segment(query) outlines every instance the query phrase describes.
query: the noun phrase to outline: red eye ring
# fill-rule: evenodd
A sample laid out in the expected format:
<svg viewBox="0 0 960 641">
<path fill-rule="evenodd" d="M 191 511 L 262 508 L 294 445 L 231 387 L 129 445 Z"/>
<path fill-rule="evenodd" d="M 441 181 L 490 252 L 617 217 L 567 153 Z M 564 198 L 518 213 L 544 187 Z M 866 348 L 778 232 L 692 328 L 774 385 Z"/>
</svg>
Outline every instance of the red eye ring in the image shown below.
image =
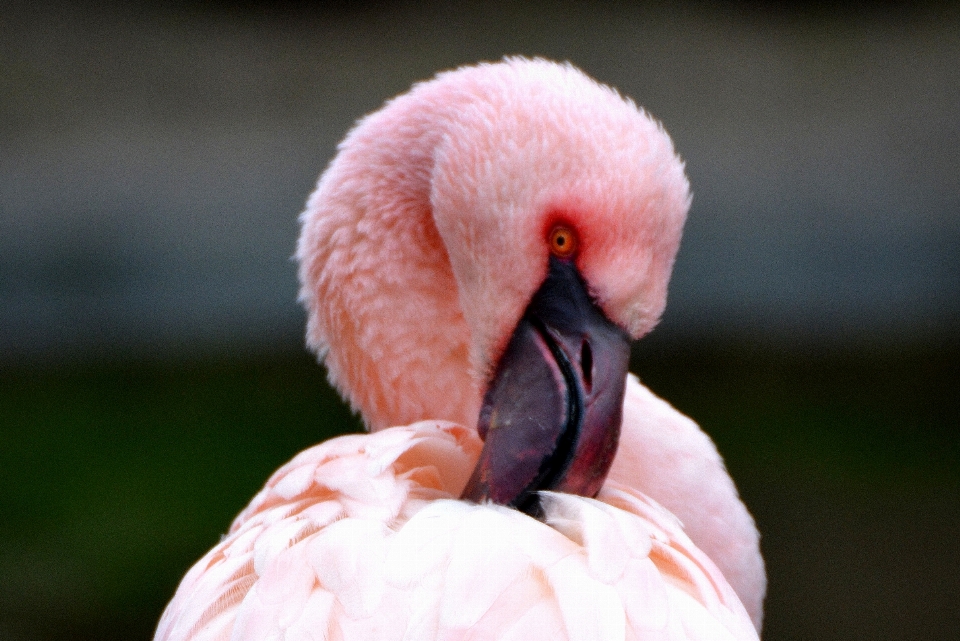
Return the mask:
<svg viewBox="0 0 960 641">
<path fill-rule="evenodd" d="M 573 229 L 565 225 L 556 225 L 551 230 L 548 239 L 551 253 L 559 258 L 569 258 L 576 252 L 578 245 L 578 239 L 576 234 Z"/>
</svg>

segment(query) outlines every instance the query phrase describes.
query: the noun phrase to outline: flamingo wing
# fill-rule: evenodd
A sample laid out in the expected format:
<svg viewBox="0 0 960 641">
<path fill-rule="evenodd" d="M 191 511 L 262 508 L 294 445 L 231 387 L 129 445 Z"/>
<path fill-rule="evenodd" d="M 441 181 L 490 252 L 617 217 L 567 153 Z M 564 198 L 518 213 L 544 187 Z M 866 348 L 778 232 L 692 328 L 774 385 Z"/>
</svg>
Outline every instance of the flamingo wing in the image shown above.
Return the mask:
<svg viewBox="0 0 960 641">
<path fill-rule="evenodd" d="M 596 499 L 544 492 L 545 523 L 503 506 L 471 504 L 455 500 L 483 445 L 474 432 L 450 423 L 423 422 L 372 434 L 343 436 L 306 450 L 276 472 L 232 526 L 228 535 L 189 571 L 159 624 L 157 641 L 300 639 L 599 639 L 752 639 L 757 637 L 737 597 L 712 562 L 689 541 L 676 518 L 637 491 L 611 481 Z"/>
</svg>

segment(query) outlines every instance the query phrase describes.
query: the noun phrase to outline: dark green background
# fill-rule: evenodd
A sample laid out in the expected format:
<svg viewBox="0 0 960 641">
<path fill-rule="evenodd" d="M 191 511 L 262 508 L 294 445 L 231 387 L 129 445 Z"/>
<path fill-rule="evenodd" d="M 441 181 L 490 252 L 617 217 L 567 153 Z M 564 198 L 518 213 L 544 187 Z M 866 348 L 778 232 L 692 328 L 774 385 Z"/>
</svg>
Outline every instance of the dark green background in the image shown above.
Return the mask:
<svg viewBox="0 0 960 641">
<path fill-rule="evenodd" d="M 301 449 L 359 425 L 325 384 L 323 371 L 304 351 L 293 254 L 299 210 L 340 138 L 357 117 L 437 70 L 514 53 L 568 60 L 634 98 L 665 124 L 686 164 L 694 197 L 662 325 L 638 346 L 632 367 L 652 389 L 698 421 L 715 439 L 762 532 L 770 580 L 764 639 L 957 639 L 960 626 L 960 8 L 956 3 L 669 2 L 550 0 L 295 2 L 177 0 L 173 3 L 9 0 L 0 4 L 0 641 L 147 640 L 184 571 L 217 540 L 273 470 Z"/>
<path fill-rule="evenodd" d="M 303 447 L 359 426 L 325 383 L 322 371 L 307 355 L 289 354 L 260 360 L 102 365 L 72 369 L 7 370 L 0 378 L 0 576 L 0 634 L 5 639 L 146 639 L 183 573 L 218 537 L 273 470 Z M 765 639 L 953 639 L 960 623 L 956 597 L 960 588 L 960 440 L 960 351 L 955 344 L 926 345 L 886 352 L 788 352 L 744 343 L 672 344 L 651 340 L 635 350 L 633 367 L 649 386 L 699 421 L 715 439 L 759 526 L 770 579 Z"/>
</svg>

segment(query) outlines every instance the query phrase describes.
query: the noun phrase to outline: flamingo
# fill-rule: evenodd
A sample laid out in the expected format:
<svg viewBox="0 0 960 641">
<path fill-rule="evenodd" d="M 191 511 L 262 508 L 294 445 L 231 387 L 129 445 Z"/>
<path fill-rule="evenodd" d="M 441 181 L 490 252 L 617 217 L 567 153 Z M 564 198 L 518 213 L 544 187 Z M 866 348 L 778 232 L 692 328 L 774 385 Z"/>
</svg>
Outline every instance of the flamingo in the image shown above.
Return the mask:
<svg viewBox="0 0 960 641">
<path fill-rule="evenodd" d="M 328 368 L 329 379 L 364 420 L 371 433 L 341 436 L 310 448 L 279 469 L 232 524 L 227 535 L 189 570 L 159 622 L 157 641 L 225 639 L 757 639 L 766 579 L 755 526 L 708 435 L 626 372 L 630 342 L 652 329 L 664 307 L 668 280 L 691 198 L 684 169 L 662 127 L 632 102 L 569 65 L 538 59 L 508 58 L 437 74 L 359 121 L 346 137 L 307 203 L 297 250 L 302 300 L 308 313 L 307 342 Z"/>
</svg>

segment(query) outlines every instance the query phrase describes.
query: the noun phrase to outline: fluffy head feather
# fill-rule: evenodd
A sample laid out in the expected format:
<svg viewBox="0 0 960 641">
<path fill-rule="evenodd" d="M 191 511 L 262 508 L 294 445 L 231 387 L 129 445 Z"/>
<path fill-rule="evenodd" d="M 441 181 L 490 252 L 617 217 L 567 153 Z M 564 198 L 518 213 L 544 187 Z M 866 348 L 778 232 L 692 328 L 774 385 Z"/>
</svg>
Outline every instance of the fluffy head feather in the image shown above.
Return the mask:
<svg viewBox="0 0 960 641">
<path fill-rule="evenodd" d="M 580 239 L 577 265 L 605 314 L 637 338 L 653 328 L 665 305 L 667 284 L 690 200 L 686 176 L 666 132 L 640 108 L 568 64 L 513 58 L 439 74 L 361 120 L 343 142 L 307 205 L 297 256 L 300 262 L 301 298 L 308 311 L 308 342 L 325 360 L 332 380 L 373 429 L 429 418 L 475 426 L 482 386 L 532 295 L 546 275 L 549 251 L 546 238 L 552 225 L 561 221 L 574 228 Z"/>
</svg>

